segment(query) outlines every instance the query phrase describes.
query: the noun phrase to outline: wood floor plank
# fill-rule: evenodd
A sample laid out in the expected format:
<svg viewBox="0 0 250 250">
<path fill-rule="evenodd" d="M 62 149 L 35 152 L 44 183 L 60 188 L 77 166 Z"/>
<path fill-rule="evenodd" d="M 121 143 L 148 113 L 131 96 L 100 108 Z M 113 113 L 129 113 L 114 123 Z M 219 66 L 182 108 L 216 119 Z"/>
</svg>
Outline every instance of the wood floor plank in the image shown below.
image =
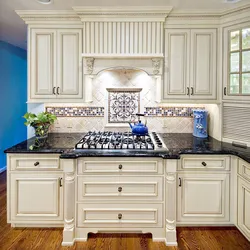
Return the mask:
<svg viewBox="0 0 250 250">
<path fill-rule="evenodd" d="M 153 242 L 152 239 L 151 234 L 106 234 L 102 233 L 96 234 L 90 233 L 87 242 L 77 242 L 71 247 L 61 247 L 62 237 L 62 228 L 56 228 L 52 229 L 46 228 L 11 228 L 6 219 L 6 173 L 2 173 L 0 176 L 0 250 L 178 250 L 233 250 L 250 250 L 250 242 L 238 231 L 236 227 L 181 227 L 177 228 L 178 247 L 166 247 L 164 242 Z"/>
</svg>

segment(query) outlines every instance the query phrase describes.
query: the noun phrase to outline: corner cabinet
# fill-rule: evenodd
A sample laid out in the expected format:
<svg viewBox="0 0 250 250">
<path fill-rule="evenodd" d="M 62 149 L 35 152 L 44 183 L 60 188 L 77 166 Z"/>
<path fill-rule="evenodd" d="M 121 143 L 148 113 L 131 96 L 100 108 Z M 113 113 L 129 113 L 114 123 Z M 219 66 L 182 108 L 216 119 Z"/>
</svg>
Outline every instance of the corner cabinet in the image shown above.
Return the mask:
<svg viewBox="0 0 250 250">
<path fill-rule="evenodd" d="M 59 155 L 44 155 L 8 154 L 8 171 L 7 214 L 7 221 L 12 224 L 13 227 L 26 226 L 33 227 L 38 226 L 55 227 L 63 225 L 63 174 L 59 164 Z"/>
<path fill-rule="evenodd" d="M 237 225 L 240 231 L 244 234 L 246 238 L 250 241 L 250 164 L 242 160 L 239 160 L 238 173 L 238 221 Z"/>
<path fill-rule="evenodd" d="M 46 102 L 57 101 L 61 101 L 71 99 L 83 99 L 82 74 L 82 60 L 81 56 L 82 52 L 82 29 L 50 29 L 30 28 L 29 37 L 30 54 L 29 57 L 29 102 Z"/>
<path fill-rule="evenodd" d="M 217 29 L 166 29 L 165 34 L 165 72 L 163 100 L 216 100 L 217 96 L 216 80 L 217 80 L 216 64 L 217 60 Z"/>
</svg>

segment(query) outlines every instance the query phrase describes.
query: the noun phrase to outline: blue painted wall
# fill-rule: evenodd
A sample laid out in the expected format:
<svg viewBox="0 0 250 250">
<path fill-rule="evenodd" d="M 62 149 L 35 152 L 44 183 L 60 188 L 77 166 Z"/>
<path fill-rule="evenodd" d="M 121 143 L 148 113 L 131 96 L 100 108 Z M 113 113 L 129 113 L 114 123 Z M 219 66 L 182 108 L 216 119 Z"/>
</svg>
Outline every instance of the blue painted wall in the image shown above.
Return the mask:
<svg viewBox="0 0 250 250">
<path fill-rule="evenodd" d="M 27 127 L 23 124 L 25 120 L 21 117 L 26 113 L 27 109 L 27 103 L 26 105 L 27 97 L 27 51 L 14 46 L 4 42 L 0 41 L 0 169 L 6 166 L 6 155 L 2 152 L 7 148 L 24 140 L 27 138 Z"/>
</svg>

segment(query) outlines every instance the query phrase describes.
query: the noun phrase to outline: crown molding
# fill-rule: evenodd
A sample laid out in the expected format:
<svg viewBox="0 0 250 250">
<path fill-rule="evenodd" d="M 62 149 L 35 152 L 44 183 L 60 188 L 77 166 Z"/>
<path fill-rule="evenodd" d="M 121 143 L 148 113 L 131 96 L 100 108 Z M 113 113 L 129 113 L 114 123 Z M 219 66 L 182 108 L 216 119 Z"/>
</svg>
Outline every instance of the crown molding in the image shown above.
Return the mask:
<svg viewBox="0 0 250 250">
<path fill-rule="evenodd" d="M 80 19 L 78 15 L 72 10 L 56 10 L 58 11 L 50 10 L 16 10 L 15 12 L 23 19 L 26 24 L 38 23 L 42 22 L 44 23 L 59 22 L 63 22 L 63 21 L 71 23 L 74 22 L 80 22 Z"/>
<path fill-rule="evenodd" d="M 229 15 L 234 15 L 240 12 L 242 12 L 250 10 L 250 4 L 244 4 L 246 5 L 239 6 L 239 7 L 228 10 L 215 10 L 217 9 L 201 10 L 193 9 L 187 10 L 172 10 L 168 17 L 169 18 L 191 18 L 195 19 L 204 18 L 221 18 L 226 17 Z"/>
<path fill-rule="evenodd" d="M 82 22 L 91 21 L 138 21 L 143 20 L 164 22 L 166 18 L 172 10 L 172 6 L 138 6 L 116 7 L 110 7 L 106 8 L 94 6 L 86 7 L 79 7 L 75 6 L 77 7 L 72 7 L 74 10 L 80 17 Z"/>
</svg>

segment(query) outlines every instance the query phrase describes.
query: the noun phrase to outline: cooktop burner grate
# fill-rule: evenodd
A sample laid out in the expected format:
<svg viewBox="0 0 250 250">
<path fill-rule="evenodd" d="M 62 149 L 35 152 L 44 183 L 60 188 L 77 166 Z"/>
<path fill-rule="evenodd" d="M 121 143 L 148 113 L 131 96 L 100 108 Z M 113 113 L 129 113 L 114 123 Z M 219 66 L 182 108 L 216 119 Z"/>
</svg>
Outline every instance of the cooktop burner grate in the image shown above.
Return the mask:
<svg viewBox="0 0 250 250">
<path fill-rule="evenodd" d="M 113 132 L 109 131 L 97 132 L 93 132 L 89 131 L 75 146 L 75 149 L 110 149 L 121 150 L 125 149 L 136 150 L 155 150 L 166 149 L 166 147 L 159 135 L 157 133 L 153 132 L 149 134 L 142 136 L 135 135 L 130 132 Z"/>
</svg>

